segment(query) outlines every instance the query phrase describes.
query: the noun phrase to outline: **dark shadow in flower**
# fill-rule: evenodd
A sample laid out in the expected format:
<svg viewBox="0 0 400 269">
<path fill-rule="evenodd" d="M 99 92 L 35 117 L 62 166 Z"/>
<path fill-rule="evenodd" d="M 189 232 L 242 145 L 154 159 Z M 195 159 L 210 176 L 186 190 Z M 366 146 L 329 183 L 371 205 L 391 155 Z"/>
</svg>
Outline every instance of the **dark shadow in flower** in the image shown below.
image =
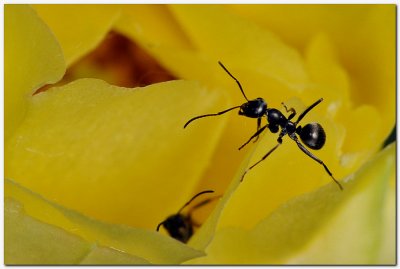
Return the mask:
<svg viewBox="0 0 400 269">
<path fill-rule="evenodd" d="M 67 69 L 66 73 L 61 81 L 56 84 L 46 85 L 36 91 L 34 94 L 45 91 L 51 87 L 63 85 L 80 78 L 100 78 L 113 85 L 132 88 L 135 87 L 141 87 L 157 83 L 177 79 L 169 71 L 163 68 L 153 57 L 131 40 L 117 32 L 111 31 L 99 45 L 95 50 L 79 60 Z"/>
</svg>

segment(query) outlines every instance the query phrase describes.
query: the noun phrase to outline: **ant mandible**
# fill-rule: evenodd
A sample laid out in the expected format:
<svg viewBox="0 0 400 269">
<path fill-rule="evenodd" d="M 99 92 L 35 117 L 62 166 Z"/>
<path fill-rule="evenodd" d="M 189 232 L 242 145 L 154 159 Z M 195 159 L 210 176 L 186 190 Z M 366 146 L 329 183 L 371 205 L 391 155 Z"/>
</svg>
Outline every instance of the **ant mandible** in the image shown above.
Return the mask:
<svg viewBox="0 0 400 269">
<path fill-rule="evenodd" d="M 170 216 L 162 222 L 158 224 L 157 229 L 156 227 L 157 233 L 162 225 L 166 229 L 170 236 L 184 243 L 186 243 L 190 239 L 193 234 L 193 226 L 200 226 L 192 220 L 191 215 L 194 209 L 196 209 L 202 206 L 219 197 L 219 196 L 207 199 L 197 204 L 190 209 L 187 214 L 181 214 L 182 210 L 191 203 L 194 199 L 203 194 L 208 193 L 213 193 L 213 190 L 207 190 L 199 193 L 194 196 L 182 207 L 181 207 L 177 213 Z"/>
<path fill-rule="evenodd" d="M 197 119 L 210 116 L 215 116 L 220 115 L 237 108 L 240 108 L 239 115 L 241 115 L 252 118 L 257 118 L 257 132 L 245 143 L 239 148 L 239 150 L 248 144 L 253 139 L 257 140 L 260 134 L 267 128 L 273 133 L 278 133 L 280 128 L 281 130 L 277 140 L 278 144 L 274 147 L 256 163 L 246 170 L 241 179 L 242 182 L 248 171 L 264 160 L 275 150 L 282 144 L 282 139 L 286 134 L 295 142 L 301 151 L 323 166 L 325 170 L 342 191 L 343 189 L 342 185 L 335 179 L 325 163 L 310 152 L 299 140 L 297 136 L 298 134 L 301 140 L 309 149 L 318 150 L 324 146 L 326 139 L 326 135 L 322 126 L 318 123 L 311 123 L 307 124 L 303 127 L 298 124 L 304 117 L 311 110 L 321 102 L 324 100 L 321 98 L 315 102 L 300 114 L 298 118 L 295 122 L 291 121 L 295 116 L 297 112 L 292 108 L 288 109 L 284 103 L 282 103 L 286 111 L 291 113 L 287 118 L 277 109 L 271 108 L 267 108 L 267 104 L 263 98 L 257 98 L 253 100 L 248 100 L 239 81 L 231 74 L 221 62 L 218 62 L 223 69 L 235 80 L 247 102 L 239 106 L 233 107 L 215 114 L 208 114 L 195 117 L 189 120 L 184 126 L 184 128 L 191 122 Z M 261 128 L 260 128 L 262 116 L 266 116 L 267 120 L 267 124 Z"/>
</svg>

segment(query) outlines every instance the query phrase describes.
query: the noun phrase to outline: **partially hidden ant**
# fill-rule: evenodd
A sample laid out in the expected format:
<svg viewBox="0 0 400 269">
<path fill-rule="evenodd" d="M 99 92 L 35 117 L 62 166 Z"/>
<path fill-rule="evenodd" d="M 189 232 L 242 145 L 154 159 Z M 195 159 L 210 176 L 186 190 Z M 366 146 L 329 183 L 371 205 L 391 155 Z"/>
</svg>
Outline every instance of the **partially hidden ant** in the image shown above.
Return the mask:
<svg viewBox="0 0 400 269">
<path fill-rule="evenodd" d="M 199 193 L 194 196 L 186 203 L 179 210 L 176 214 L 171 215 L 166 219 L 163 222 L 159 223 L 156 229 L 157 233 L 162 225 L 166 229 L 170 236 L 184 243 L 186 243 L 192 236 L 194 231 L 194 227 L 199 227 L 200 225 L 194 221 L 191 217 L 192 212 L 196 209 L 206 204 L 221 196 L 218 196 L 206 199 L 190 208 L 186 214 L 181 213 L 184 208 L 188 206 L 191 202 L 199 196 L 208 193 L 213 193 L 213 190 L 207 190 Z"/>
<path fill-rule="evenodd" d="M 242 182 L 247 173 L 253 168 L 265 159 L 282 144 L 282 139 L 286 134 L 295 142 L 301 151 L 323 166 L 325 170 L 342 191 L 343 189 L 342 185 L 335 179 L 325 163 L 310 152 L 305 146 L 313 150 L 319 150 L 324 146 L 326 139 L 326 135 L 324 129 L 320 124 L 315 122 L 307 124 L 304 126 L 298 125 L 301 120 L 316 106 L 323 101 L 322 97 L 311 105 L 300 114 L 295 122 L 291 120 L 295 117 L 296 113 L 295 109 L 293 108 L 288 109 L 282 101 L 282 103 L 287 113 L 290 113 L 287 119 L 280 110 L 272 108 L 267 108 L 267 104 L 263 98 L 257 98 L 253 100 L 248 100 L 239 81 L 229 72 L 221 62 L 218 62 L 223 69 L 236 81 L 241 91 L 247 102 L 239 106 L 236 106 L 218 113 L 198 116 L 191 119 L 184 125 L 184 128 L 191 122 L 197 119 L 210 116 L 215 116 L 223 114 L 233 109 L 240 108 L 239 115 L 241 115 L 252 118 L 257 118 L 257 132 L 251 136 L 249 140 L 240 147 L 239 150 L 241 149 L 254 139 L 257 140 L 259 136 L 267 127 L 272 133 L 276 133 L 280 132 L 277 140 L 278 144 L 265 154 L 261 159 L 246 170 L 241 179 Z M 260 128 L 262 116 L 266 116 L 267 124 Z M 300 142 L 297 135 L 299 135 L 300 139 L 305 145 Z"/>
</svg>

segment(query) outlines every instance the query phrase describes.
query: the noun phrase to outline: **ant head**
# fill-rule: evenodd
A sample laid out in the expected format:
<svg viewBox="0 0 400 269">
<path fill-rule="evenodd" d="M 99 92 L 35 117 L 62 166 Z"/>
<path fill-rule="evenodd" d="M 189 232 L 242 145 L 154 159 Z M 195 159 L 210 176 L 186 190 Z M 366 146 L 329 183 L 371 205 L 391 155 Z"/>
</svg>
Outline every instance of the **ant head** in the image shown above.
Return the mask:
<svg viewBox="0 0 400 269">
<path fill-rule="evenodd" d="M 260 118 L 264 115 L 266 114 L 267 108 L 267 104 L 264 100 L 263 98 L 256 98 L 258 99 L 251 100 L 245 103 L 240 106 L 239 115 L 241 115 L 252 118 Z"/>
<path fill-rule="evenodd" d="M 181 211 L 193 201 L 197 197 L 206 193 L 213 193 L 213 190 L 207 190 L 199 193 L 194 196 L 184 205 L 179 209 L 178 213 L 170 216 L 162 222 L 157 225 L 156 231 L 158 232 L 162 225 L 166 229 L 170 236 L 184 243 L 188 241 L 193 234 L 193 223 L 190 216 L 191 211 L 196 208 L 201 206 L 211 201 L 210 199 L 202 202 L 203 203 L 198 204 L 191 209 L 187 214 L 181 214 Z"/>
<path fill-rule="evenodd" d="M 320 124 L 316 123 L 311 123 L 304 126 L 305 127 L 298 126 L 296 132 L 300 137 L 303 143 L 310 148 L 316 150 L 321 149 L 324 145 L 326 140 L 326 136 L 325 132 L 323 128 Z"/>
<path fill-rule="evenodd" d="M 166 229 L 170 236 L 184 243 L 186 243 L 192 235 L 193 233 L 193 229 L 191 221 L 189 216 L 186 216 L 182 214 L 176 214 L 168 217 L 163 223 L 164 228 Z"/>
</svg>

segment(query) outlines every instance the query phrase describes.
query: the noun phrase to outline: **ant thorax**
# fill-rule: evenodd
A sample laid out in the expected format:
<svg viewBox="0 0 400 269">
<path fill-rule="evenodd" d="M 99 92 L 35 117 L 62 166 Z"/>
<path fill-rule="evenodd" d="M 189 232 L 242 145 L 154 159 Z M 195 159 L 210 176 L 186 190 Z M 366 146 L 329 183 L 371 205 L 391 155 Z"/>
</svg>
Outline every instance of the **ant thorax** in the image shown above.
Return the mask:
<svg viewBox="0 0 400 269">
<path fill-rule="evenodd" d="M 278 110 L 273 108 L 269 109 L 268 109 L 266 113 L 267 117 L 268 124 L 268 128 L 272 133 L 276 133 L 279 131 L 279 127 L 281 127 L 281 129 L 285 129 L 288 121 L 286 117 Z"/>
</svg>

